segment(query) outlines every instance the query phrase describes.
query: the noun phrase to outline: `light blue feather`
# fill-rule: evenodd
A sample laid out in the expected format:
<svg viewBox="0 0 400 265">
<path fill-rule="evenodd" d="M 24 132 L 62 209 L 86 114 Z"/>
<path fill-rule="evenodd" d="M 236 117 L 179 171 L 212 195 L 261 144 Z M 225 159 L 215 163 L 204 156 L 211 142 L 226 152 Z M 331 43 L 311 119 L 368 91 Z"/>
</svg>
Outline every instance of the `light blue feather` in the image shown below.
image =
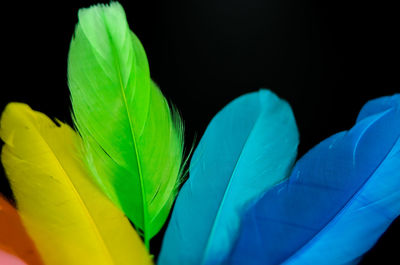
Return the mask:
<svg viewBox="0 0 400 265">
<path fill-rule="evenodd" d="M 368 102 L 360 112 L 357 122 L 351 130 L 336 134 L 320 143 L 297 162 L 289 179 L 271 189 L 257 202 L 251 207 L 244 217 L 239 238 L 227 263 L 232 264 L 289 264 L 293 265 L 304 264 L 356 264 L 365 252 L 369 250 L 400 212 L 400 94 L 389 97 L 384 97 Z"/>
<path fill-rule="evenodd" d="M 158 264 L 162 265 L 197 264 L 219 264 L 228 254 L 237 235 L 242 210 L 248 202 L 259 196 L 270 187 L 281 181 L 288 176 L 297 153 L 298 137 L 298 132 L 293 114 L 289 105 L 268 90 L 260 90 L 240 97 L 229 104 L 213 118 L 194 153 L 190 167 L 190 175 L 188 180 L 184 185 L 178 196 L 168 228 L 165 235 Z"/>
</svg>

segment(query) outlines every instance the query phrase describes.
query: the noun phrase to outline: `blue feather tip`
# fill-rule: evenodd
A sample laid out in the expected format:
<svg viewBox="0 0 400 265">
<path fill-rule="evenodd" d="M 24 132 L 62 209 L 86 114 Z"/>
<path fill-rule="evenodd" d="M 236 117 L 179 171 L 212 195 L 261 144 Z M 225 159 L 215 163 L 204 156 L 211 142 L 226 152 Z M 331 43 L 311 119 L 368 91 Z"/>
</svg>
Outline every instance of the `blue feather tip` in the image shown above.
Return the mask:
<svg viewBox="0 0 400 265">
<path fill-rule="evenodd" d="M 239 237 L 228 260 L 230 264 L 356 264 L 365 252 L 369 250 L 400 212 L 400 95 L 389 96 L 370 101 L 362 109 L 353 128 L 333 135 L 316 146 L 297 162 L 288 180 L 272 188 L 259 200 L 252 205 L 244 216 Z"/>
</svg>

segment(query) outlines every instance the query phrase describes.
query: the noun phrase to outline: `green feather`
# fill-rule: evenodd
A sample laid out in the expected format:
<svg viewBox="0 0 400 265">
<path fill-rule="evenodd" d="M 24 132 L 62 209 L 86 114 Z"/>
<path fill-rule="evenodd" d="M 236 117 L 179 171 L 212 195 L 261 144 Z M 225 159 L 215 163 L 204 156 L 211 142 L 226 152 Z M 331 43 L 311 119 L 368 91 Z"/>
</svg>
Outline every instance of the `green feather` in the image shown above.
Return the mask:
<svg viewBox="0 0 400 265">
<path fill-rule="evenodd" d="M 177 185 L 180 179 L 183 153 L 183 128 L 179 115 L 172 111 L 159 89 L 151 80 L 145 52 L 139 40 L 129 28 L 123 8 L 116 2 L 109 5 L 99 5 L 80 10 L 78 15 L 79 19 L 70 47 L 68 63 L 68 78 L 71 95 L 75 125 L 82 137 L 84 144 L 83 149 L 85 158 L 94 178 L 106 194 L 122 209 L 144 238 L 145 244 L 149 248 L 149 240 L 158 233 L 167 218 L 177 192 Z"/>
</svg>

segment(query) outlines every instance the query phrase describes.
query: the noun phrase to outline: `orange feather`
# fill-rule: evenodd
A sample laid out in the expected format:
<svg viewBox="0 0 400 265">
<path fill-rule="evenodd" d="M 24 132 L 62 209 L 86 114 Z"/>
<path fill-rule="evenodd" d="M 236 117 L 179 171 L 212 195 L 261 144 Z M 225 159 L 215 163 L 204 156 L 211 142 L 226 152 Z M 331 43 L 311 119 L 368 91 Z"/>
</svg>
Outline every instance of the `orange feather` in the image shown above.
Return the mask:
<svg viewBox="0 0 400 265">
<path fill-rule="evenodd" d="M 22 260 L 31 265 L 43 265 L 39 254 L 33 242 L 30 238 L 25 229 L 22 223 L 19 215 L 15 208 L 4 198 L 0 195 L 0 249 L 8 253 L 18 257 Z"/>
</svg>

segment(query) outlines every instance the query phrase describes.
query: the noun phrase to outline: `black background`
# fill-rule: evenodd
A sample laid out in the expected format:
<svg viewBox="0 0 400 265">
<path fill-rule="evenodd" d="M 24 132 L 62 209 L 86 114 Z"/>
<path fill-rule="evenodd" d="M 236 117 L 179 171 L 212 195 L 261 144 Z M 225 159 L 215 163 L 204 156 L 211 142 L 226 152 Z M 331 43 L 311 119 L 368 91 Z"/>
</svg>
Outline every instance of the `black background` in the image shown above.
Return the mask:
<svg viewBox="0 0 400 265">
<path fill-rule="evenodd" d="M 210 120 L 223 106 L 236 97 L 259 88 L 269 88 L 291 104 L 300 130 L 299 156 L 328 136 L 351 127 L 360 108 L 368 99 L 400 92 L 400 82 L 398 78 L 400 53 L 398 35 L 399 18 L 397 6 L 378 2 L 365 3 L 344 2 L 257 0 L 197 0 L 175 1 L 132 1 L 120 1 L 125 8 L 131 28 L 141 40 L 147 52 L 153 79 L 160 85 L 163 92 L 180 110 L 186 125 L 186 139 L 190 146 L 195 135 L 200 138 Z M 10 101 L 19 101 L 27 103 L 33 108 L 71 124 L 69 95 L 66 76 L 67 56 L 69 44 L 77 18 L 77 12 L 80 7 L 86 7 L 99 1 L 54 1 L 51 5 L 38 1 L 10 1 L 1 5 L 2 60 L 1 109 Z M 365 257 L 361 264 L 397 264 L 400 260 L 397 253 L 400 239 L 400 223 L 396 220 L 378 243 Z M 11 196 L 2 175 L 0 188 L 6 195 Z M 152 246 L 156 251 L 162 238 L 162 233 L 152 241 Z"/>
</svg>

